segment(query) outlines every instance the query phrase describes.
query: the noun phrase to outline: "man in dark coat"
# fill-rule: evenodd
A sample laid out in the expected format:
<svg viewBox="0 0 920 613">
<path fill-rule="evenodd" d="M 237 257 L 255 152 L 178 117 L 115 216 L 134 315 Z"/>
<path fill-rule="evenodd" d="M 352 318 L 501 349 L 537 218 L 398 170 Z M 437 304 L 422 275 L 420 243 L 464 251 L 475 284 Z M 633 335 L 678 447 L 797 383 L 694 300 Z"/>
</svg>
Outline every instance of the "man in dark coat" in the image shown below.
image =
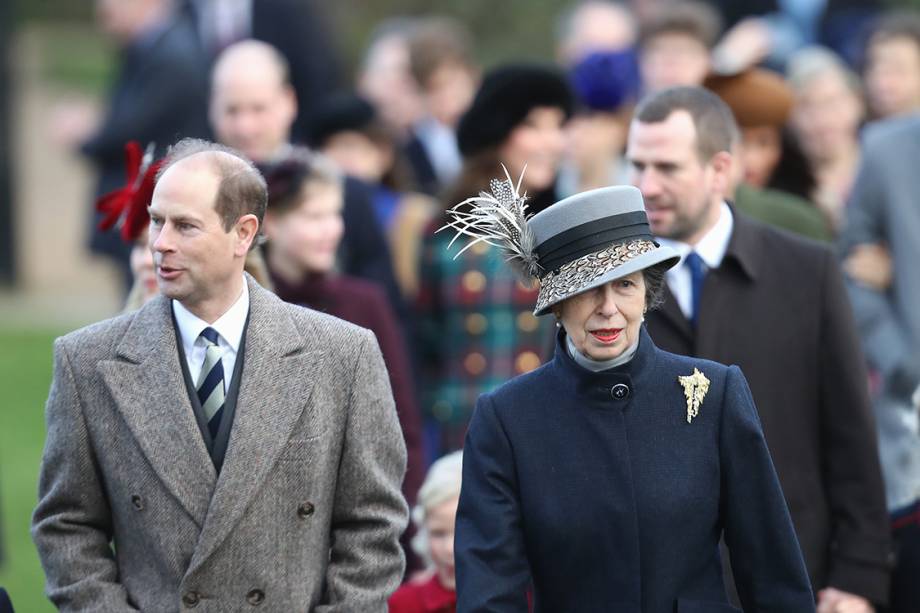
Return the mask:
<svg viewBox="0 0 920 613">
<path fill-rule="evenodd" d="M 206 137 L 209 133 L 207 121 L 207 63 L 199 48 L 193 27 L 185 16 L 174 11 L 169 0 L 106 0 L 97 2 L 100 27 L 122 47 L 121 65 L 109 99 L 109 106 L 97 131 L 81 145 L 80 150 L 99 170 L 94 199 L 125 184 L 124 145 L 129 140 L 157 144 L 157 156 L 163 156 L 167 147 L 183 137 Z M 114 257 L 123 267 L 127 279 L 131 279 L 127 261 L 130 249 L 115 233 L 97 232 L 97 218 L 93 217 L 90 246 L 93 251 Z"/>
<path fill-rule="evenodd" d="M 289 80 L 289 65 L 276 49 L 263 42 L 247 40 L 226 48 L 214 65 L 211 82 L 210 118 L 217 140 L 241 151 L 259 167 L 263 174 L 290 157 L 295 149 L 290 140 L 292 125 L 297 114 L 298 100 Z M 340 260 L 343 272 L 376 282 L 382 286 L 395 312 L 404 320 L 406 310 L 392 270 L 388 246 L 373 211 L 370 186 L 348 176 L 344 185 L 344 235 L 340 249 Z"/>
<path fill-rule="evenodd" d="M 648 330 L 658 346 L 666 350 L 741 366 L 748 380 L 822 611 L 831 611 L 843 604 L 871 612 L 871 603 L 884 604 L 888 595 L 890 548 L 884 496 L 862 353 L 834 254 L 827 248 L 757 223 L 730 207 L 724 200 L 734 161 L 730 152 L 738 131 L 730 111 L 716 96 L 699 88 L 672 88 L 643 100 L 630 127 L 627 156 L 633 168 L 633 183 L 642 191 L 654 235 L 681 253 L 681 263 L 668 272 L 664 307 L 647 315 Z"/>
</svg>

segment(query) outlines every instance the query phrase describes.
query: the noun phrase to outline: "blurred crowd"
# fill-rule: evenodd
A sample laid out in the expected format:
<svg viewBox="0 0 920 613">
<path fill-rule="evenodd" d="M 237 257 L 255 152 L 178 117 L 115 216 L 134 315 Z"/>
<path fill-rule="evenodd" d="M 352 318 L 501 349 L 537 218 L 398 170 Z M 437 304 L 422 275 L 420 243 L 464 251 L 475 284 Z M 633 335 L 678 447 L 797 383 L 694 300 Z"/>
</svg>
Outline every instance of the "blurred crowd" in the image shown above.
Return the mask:
<svg viewBox="0 0 920 613">
<path fill-rule="evenodd" d="M 407 585 L 394 596 L 393 611 L 451 611 L 453 582 L 452 534 L 460 480 L 459 453 L 477 396 L 548 361 L 554 346 L 554 322 L 532 315 L 537 290 L 520 281 L 492 245 L 451 243 L 453 232 L 443 231 L 446 209 L 490 189 L 490 179 L 509 177 L 528 193 L 530 212 L 537 213 L 562 198 L 592 188 L 637 182 L 626 148 L 635 106 L 645 95 L 675 86 L 703 86 L 729 105 L 741 130 L 731 153 L 735 163 L 725 197 L 735 211 L 834 249 L 844 275 L 861 345 L 842 348 L 865 357 L 877 431 L 863 434 L 877 439 L 891 527 L 902 554 L 890 562 L 895 595 L 890 611 L 920 611 L 916 582 L 920 568 L 920 441 L 918 425 L 920 370 L 920 279 L 912 269 L 920 260 L 920 173 L 911 170 L 920 150 L 920 13 L 886 10 L 876 0 L 588 1 L 561 10 L 554 33 L 555 62 L 542 61 L 519 49 L 518 60 L 485 66 L 478 62 L 475 36 L 462 22 L 447 16 L 395 17 L 379 24 L 369 37 L 356 75 L 344 73 L 330 22 L 320 3 L 270 0 L 97 0 L 98 26 L 121 47 L 120 65 L 101 121 L 73 144 L 97 171 L 96 198 L 126 184 L 125 143 L 154 144 L 156 158 L 181 137 L 207 137 L 239 150 L 256 163 L 270 185 L 263 246 L 251 256 L 250 273 L 285 300 L 321 310 L 374 330 L 384 354 L 410 458 L 403 493 L 417 508 L 405 543 L 412 559 Z M 89 221 L 92 250 L 113 257 L 123 268 L 129 310 L 158 292 L 145 232 L 99 231 L 96 213 Z"/>
</svg>

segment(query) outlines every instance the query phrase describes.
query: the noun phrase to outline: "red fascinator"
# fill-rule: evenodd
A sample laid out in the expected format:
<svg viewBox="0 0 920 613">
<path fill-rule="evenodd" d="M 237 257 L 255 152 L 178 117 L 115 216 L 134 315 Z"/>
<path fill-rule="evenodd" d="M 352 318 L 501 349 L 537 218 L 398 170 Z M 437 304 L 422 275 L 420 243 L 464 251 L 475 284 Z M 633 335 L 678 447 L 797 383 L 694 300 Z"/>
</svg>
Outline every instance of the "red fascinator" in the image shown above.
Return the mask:
<svg viewBox="0 0 920 613">
<path fill-rule="evenodd" d="M 127 185 L 102 196 L 96 201 L 96 210 L 104 215 L 98 227 L 104 231 L 119 226 L 122 239 L 126 242 L 134 242 L 141 234 L 149 221 L 148 207 L 152 197 L 157 173 L 161 165 L 161 160 L 154 161 L 154 144 L 150 144 L 142 154 L 138 141 L 129 141 L 125 146 L 125 154 L 127 178 Z"/>
</svg>

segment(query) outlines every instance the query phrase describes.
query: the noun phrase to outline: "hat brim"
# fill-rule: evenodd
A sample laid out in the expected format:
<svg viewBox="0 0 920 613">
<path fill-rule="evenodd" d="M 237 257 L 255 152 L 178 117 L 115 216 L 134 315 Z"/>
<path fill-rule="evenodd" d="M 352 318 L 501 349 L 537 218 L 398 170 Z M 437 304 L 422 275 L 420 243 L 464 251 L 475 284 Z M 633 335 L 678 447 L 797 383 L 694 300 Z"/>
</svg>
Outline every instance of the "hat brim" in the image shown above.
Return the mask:
<svg viewBox="0 0 920 613">
<path fill-rule="evenodd" d="M 646 240 L 640 240 L 627 243 L 612 245 L 600 251 L 588 254 L 564 265 L 556 273 L 551 273 L 542 279 L 534 315 L 539 316 L 549 313 L 554 305 L 611 281 L 662 263 L 665 268 L 671 268 L 680 261 L 680 256 L 674 249 Z"/>
</svg>

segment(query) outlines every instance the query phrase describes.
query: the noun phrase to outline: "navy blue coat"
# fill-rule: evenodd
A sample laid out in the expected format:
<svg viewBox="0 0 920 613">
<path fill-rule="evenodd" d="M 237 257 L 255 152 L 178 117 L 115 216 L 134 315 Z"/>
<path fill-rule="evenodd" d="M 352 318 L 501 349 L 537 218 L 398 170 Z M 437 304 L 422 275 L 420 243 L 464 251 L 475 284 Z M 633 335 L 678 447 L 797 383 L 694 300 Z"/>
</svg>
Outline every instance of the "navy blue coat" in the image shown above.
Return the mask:
<svg viewBox="0 0 920 613">
<path fill-rule="evenodd" d="M 455 535 L 458 611 L 527 612 L 526 592 L 532 584 L 535 612 L 700 613 L 731 612 L 723 582 L 718 545 L 722 532 L 731 552 L 739 594 L 746 612 L 814 613 L 814 598 L 799 547 L 745 378 L 738 368 L 657 350 L 643 328 L 638 351 L 629 364 L 600 373 L 589 372 L 575 363 L 564 348 L 564 333 L 558 334 L 555 360 L 480 397 L 470 424 L 464 451 L 463 479 Z M 696 367 L 712 382 L 697 416 L 688 424 L 686 398 L 677 376 L 691 375 Z"/>
</svg>

